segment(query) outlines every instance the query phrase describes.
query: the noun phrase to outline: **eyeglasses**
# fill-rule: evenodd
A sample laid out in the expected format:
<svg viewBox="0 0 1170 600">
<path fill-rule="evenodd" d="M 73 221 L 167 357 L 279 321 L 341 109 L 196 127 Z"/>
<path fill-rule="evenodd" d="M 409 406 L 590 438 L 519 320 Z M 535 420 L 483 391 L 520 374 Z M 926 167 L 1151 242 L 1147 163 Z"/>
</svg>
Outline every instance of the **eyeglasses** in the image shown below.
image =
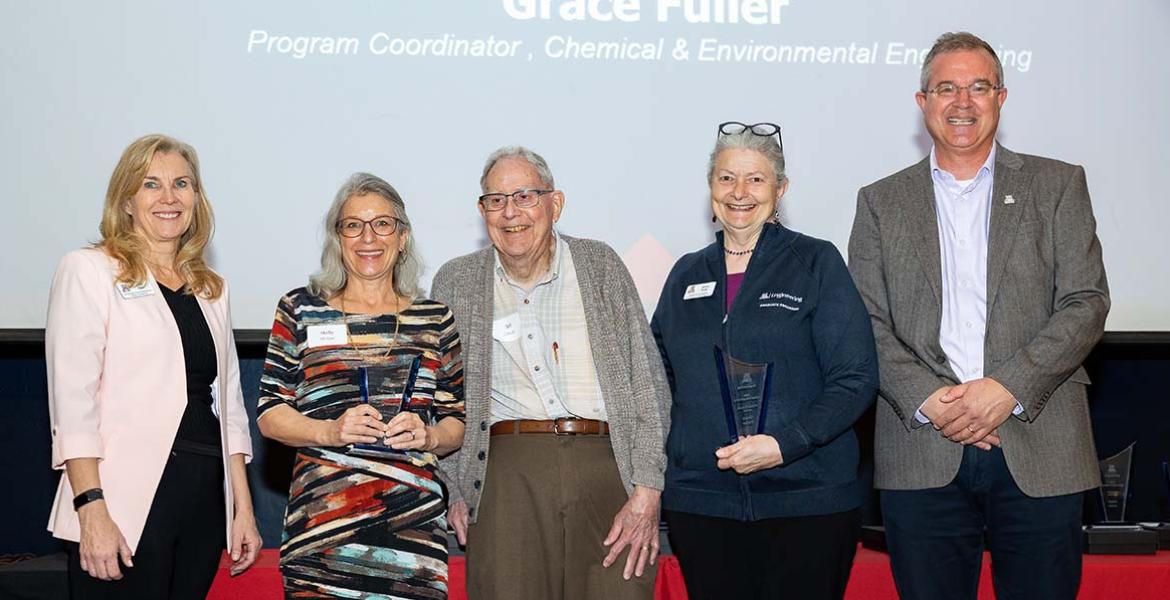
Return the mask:
<svg viewBox="0 0 1170 600">
<path fill-rule="evenodd" d="M 754 135 L 762 137 L 768 137 L 774 135 L 777 137 L 777 141 L 782 149 L 783 145 L 780 126 L 773 123 L 765 122 L 749 125 L 739 122 L 731 121 L 722 123 L 718 126 L 718 131 L 720 135 L 737 135 L 749 130 Z"/>
<path fill-rule="evenodd" d="M 941 98 L 950 99 L 956 97 L 963 89 L 967 90 L 970 96 L 974 98 L 986 98 L 1003 89 L 1007 89 L 1004 86 L 994 85 L 986 81 L 978 81 L 966 86 L 959 86 L 955 84 L 947 82 L 941 83 L 929 90 L 924 90 L 926 93 L 933 94 Z"/>
<path fill-rule="evenodd" d="M 550 193 L 555 190 L 523 189 L 510 194 L 494 193 L 485 194 L 479 197 L 478 201 L 485 211 L 491 212 L 503 210 L 510 198 L 517 208 L 530 208 L 538 204 L 539 200 L 542 195 Z"/>
<path fill-rule="evenodd" d="M 405 222 L 398 218 L 387 215 L 382 215 L 367 221 L 352 217 L 343 219 L 338 222 L 336 228 L 340 235 L 347 238 L 356 238 L 361 236 L 368 224 L 375 234 L 382 237 L 390 236 L 396 233 L 400 226 L 405 226 Z"/>
</svg>

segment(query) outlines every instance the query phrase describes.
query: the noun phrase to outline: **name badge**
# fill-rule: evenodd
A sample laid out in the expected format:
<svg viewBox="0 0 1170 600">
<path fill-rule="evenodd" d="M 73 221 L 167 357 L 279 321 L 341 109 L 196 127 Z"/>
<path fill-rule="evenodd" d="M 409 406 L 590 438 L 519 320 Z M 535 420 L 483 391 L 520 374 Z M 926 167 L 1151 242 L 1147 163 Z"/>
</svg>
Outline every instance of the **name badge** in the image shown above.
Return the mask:
<svg viewBox="0 0 1170 600">
<path fill-rule="evenodd" d="M 690 285 L 686 288 L 683 299 L 688 300 L 696 298 L 702 298 L 711 296 L 716 288 L 716 282 L 714 281 Z"/>
<path fill-rule="evenodd" d="M 501 342 L 512 342 L 520 338 L 519 327 L 519 319 L 518 312 L 493 321 L 493 338 Z"/>
<path fill-rule="evenodd" d="M 131 299 L 154 295 L 154 289 L 150 286 L 149 282 L 145 282 L 132 286 L 122 282 L 118 282 L 114 285 L 123 299 Z"/>
<path fill-rule="evenodd" d="M 312 325 L 308 327 L 307 334 L 307 342 L 309 347 L 332 346 L 345 344 L 347 339 L 347 332 L 345 324 L 333 324 L 331 325 Z"/>
</svg>

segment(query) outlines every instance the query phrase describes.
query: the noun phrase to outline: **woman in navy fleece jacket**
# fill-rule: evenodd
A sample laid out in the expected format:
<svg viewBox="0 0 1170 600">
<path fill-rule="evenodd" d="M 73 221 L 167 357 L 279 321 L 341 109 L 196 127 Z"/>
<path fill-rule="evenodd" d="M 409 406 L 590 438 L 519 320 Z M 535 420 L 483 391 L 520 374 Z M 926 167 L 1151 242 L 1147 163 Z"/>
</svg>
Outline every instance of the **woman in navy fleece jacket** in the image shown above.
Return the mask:
<svg viewBox="0 0 1170 600">
<path fill-rule="evenodd" d="M 672 388 L 671 428 L 667 444 L 668 465 L 662 503 L 690 598 L 843 598 L 860 530 L 860 506 L 866 493 L 858 479 L 858 443 L 851 427 L 874 399 L 879 381 L 870 318 L 840 255 L 831 243 L 794 232 L 775 222 L 778 204 L 787 187 L 778 125 L 724 123 L 711 156 L 708 175 L 712 209 L 722 228 L 713 244 L 679 259 L 668 276 L 652 322 Z M 740 360 L 772 364 L 772 380 L 762 434 L 745 437 L 730 445 L 713 348 L 717 345 Z"/>
</svg>

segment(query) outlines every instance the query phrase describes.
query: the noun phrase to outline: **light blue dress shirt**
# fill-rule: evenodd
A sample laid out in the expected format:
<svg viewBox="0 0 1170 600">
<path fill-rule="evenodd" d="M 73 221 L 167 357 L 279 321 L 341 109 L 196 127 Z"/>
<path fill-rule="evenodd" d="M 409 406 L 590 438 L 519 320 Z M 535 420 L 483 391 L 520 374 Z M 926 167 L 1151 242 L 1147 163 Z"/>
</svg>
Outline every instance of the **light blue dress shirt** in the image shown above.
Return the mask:
<svg viewBox="0 0 1170 600">
<path fill-rule="evenodd" d="M 962 383 L 984 377 L 984 346 L 987 312 L 987 256 L 996 149 L 994 145 L 988 157 L 972 180 L 958 180 L 950 173 L 940 168 L 933 147 L 929 156 L 934 193 L 941 263 L 942 303 L 939 341 L 952 370 Z M 919 409 L 915 416 L 920 423 L 930 423 L 929 419 Z M 1023 412 L 1018 403 L 1012 414 Z"/>
</svg>

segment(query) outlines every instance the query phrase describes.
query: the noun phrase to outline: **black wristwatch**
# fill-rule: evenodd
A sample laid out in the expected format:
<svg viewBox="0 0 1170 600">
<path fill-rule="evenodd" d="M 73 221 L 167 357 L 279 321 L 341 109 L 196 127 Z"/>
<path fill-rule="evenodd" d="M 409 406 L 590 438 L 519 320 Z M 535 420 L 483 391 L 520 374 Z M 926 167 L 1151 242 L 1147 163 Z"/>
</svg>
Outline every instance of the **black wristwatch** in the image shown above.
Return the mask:
<svg viewBox="0 0 1170 600">
<path fill-rule="evenodd" d="M 100 488 L 92 488 L 77 495 L 73 500 L 73 504 L 75 511 L 79 509 L 83 506 L 91 502 L 104 498 L 103 490 Z"/>
</svg>

